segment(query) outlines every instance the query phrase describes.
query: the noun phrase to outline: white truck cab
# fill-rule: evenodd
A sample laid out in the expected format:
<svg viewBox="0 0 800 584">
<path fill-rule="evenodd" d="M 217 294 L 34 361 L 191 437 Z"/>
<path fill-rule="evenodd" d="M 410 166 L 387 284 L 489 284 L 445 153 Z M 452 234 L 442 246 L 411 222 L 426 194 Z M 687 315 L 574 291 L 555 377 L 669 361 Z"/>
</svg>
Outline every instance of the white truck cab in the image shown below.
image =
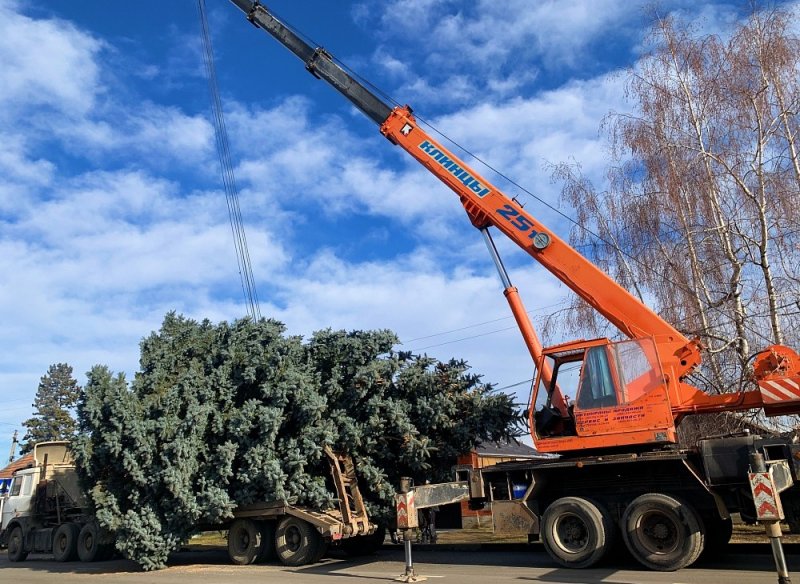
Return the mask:
<svg viewBox="0 0 800 584">
<path fill-rule="evenodd" d="M 39 483 L 40 474 L 41 468 L 34 467 L 26 469 L 18 470 L 14 474 L 9 492 L 3 498 L 0 508 L 2 508 L 2 517 L 0 525 L 0 532 L 4 530 L 13 518 L 18 517 L 29 516 L 31 512 L 31 506 L 36 485 Z"/>
</svg>

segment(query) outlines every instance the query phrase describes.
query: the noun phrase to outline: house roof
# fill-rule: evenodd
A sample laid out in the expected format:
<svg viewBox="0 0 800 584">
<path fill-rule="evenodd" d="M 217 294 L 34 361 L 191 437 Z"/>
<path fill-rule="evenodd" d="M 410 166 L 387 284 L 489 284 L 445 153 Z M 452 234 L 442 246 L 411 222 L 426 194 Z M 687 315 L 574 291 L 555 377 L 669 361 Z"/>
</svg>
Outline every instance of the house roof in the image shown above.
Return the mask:
<svg viewBox="0 0 800 584">
<path fill-rule="evenodd" d="M 514 439 L 510 441 L 489 442 L 480 444 L 475 448 L 475 452 L 480 456 L 514 457 L 519 458 L 539 458 L 544 456 L 533 448 Z"/>
<path fill-rule="evenodd" d="M 34 466 L 34 458 L 32 453 L 28 453 L 15 461 L 11 462 L 8 466 L 0 470 L 0 479 L 11 478 L 16 471 Z"/>
</svg>

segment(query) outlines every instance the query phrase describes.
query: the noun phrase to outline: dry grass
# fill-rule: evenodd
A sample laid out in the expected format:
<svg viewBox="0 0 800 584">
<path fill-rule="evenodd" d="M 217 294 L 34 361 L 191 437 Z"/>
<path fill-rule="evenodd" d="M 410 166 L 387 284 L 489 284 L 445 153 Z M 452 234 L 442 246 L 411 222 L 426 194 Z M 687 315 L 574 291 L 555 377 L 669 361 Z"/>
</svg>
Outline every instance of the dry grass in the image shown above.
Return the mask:
<svg viewBox="0 0 800 584">
<path fill-rule="evenodd" d="M 227 547 L 227 531 L 214 531 L 212 532 L 203 532 L 191 538 L 186 547 L 190 549 L 195 548 L 222 547 Z"/>
</svg>

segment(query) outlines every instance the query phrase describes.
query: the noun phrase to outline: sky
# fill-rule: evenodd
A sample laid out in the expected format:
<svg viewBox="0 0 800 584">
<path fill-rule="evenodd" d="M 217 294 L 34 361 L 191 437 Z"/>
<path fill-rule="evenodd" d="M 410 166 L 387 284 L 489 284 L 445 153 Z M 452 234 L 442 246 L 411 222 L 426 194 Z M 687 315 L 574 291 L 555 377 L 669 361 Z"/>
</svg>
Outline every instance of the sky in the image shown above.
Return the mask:
<svg viewBox="0 0 800 584">
<path fill-rule="evenodd" d="M 52 363 L 69 363 L 81 386 L 90 367 L 101 363 L 132 378 L 138 367 L 139 341 L 157 329 L 168 310 L 217 322 L 247 315 L 215 146 L 210 99 L 203 66 L 197 0 L 141 0 L 137 2 L 0 0 L 0 305 L 2 324 L 0 331 L 0 457 L 10 450 L 12 433 L 30 416 L 38 382 Z M 232 2 L 206 0 L 220 93 L 261 313 L 284 322 L 289 333 L 307 336 L 318 329 L 392 329 L 402 341 L 398 348 L 445 359 L 464 358 L 486 381 L 526 402 L 533 366 L 503 298 L 501 284 L 479 233 L 472 228 L 454 194 L 381 136 L 376 127 L 267 34 L 251 26 Z M 476 163 L 476 170 L 524 203 L 533 216 L 565 238 L 573 226 L 553 209 L 570 216 L 574 211 L 559 204 L 560 185 L 552 179 L 552 164 L 573 162 L 600 185 L 609 154 L 600 125 L 609 112 L 626 112 L 625 75 L 645 50 L 651 3 L 637 0 L 338 0 L 271 0 L 271 10 L 399 103 L 408 103 L 421 118 L 538 197 L 533 199 Z M 568 290 L 499 234 L 496 243 L 535 322 L 567 304 Z M 658 11 L 692 20 L 700 30 L 724 33 L 747 9 L 747 2 L 665 0 Z"/>
</svg>

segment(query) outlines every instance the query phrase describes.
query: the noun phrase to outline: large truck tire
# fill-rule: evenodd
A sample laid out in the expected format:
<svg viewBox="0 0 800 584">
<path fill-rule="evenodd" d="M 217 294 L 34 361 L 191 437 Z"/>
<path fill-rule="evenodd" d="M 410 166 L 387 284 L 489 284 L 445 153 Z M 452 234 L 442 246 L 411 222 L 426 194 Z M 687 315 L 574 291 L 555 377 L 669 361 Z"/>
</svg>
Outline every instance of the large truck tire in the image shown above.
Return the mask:
<svg viewBox="0 0 800 584">
<path fill-rule="evenodd" d="M 236 519 L 231 525 L 228 532 L 228 552 L 230 559 L 234 564 L 241 565 L 248 565 L 254 563 L 258 557 L 262 548 L 262 540 L 261 531 L 255 521 L 248 519 Z"/>
<path fill-rule="evenodd" d="M 279 521 L 276 531 L 276 549 L 279 560 L 286 566 L 300 566 L 313 563 L 319 553 L 322 537 L 312 525 L 307 522 L 291 516 L 288 516 Z"/>
<path fill-rule="evenodd" d="M 589 499 L 577 497 L 564 497 L 555 501 L 547 507 L 542 517 L 541 535 L 544 546 L 551 558 L 561 565 L 570 568 L 585 568 L 593 566 L 601 560 L 614 545 L 615 525 L 608 512 L 599 504 Z"/>
<path fill-rule="evenodd" d="M 265 563 L 275 561 L 277 558 L 275 534 L 276 530 L 276 521 L 262 521 L 257 523 L 260 533 L 261 545 L 255 561 L 255 563 Z"/>
<path fill-rule="evenodd" d="M 25 549 L 23 531 L 20 526 L 15 526 L 11 532 L 8 542 L 8 547 L 7 552 L 9 561 L 14 562 L 24 561 L 28 555 L 28 550 Z"/>
<path fill-rule="evenodd" d="M 674 571 L 692 564 L 699 556 L 703 550 L 704 540 L 702 521 L 692 506 L 677 497 L 660 493 L 647 493 L 633 500 L 627 508 L 622 519 L 623 536 L 627 547 L 635 559 L 648 568 L 659 571 Z"/>
<path fill-rule="evenodd" d="M 68 562 L 76 560 L 78 556 L 78 538 L 80 531 L 79 525 L 73 523 L 64 523 L 57 528 L 53 538 L 53 543 L 52 548 L 55 561 Z"/>
<path fill-rule="evenodd" d="M 78 535 L 77 542 L 77 550 L 79 559 L 83 562 L 93 562 L 106 559 L 108 554 L 108 546 L 103 544 L 101 530 L 95 521 L 91 521 L 83 525 Z"/>
</svg>

